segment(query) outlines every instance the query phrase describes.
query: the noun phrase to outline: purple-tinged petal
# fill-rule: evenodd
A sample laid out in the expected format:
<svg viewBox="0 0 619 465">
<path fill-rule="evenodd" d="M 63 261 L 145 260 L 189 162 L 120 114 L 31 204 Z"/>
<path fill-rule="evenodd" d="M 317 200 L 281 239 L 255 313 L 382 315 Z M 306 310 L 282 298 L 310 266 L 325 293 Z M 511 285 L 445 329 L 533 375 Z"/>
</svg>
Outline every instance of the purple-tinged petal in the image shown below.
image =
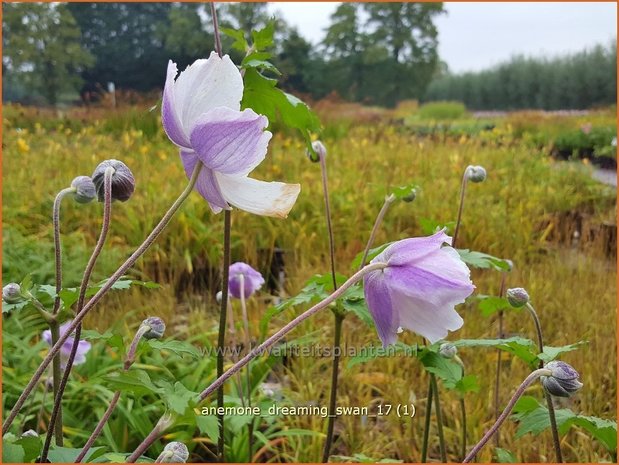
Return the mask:
<svg viewBox="0 0 619 465">
<path fill-rule="evenodd" d="M 300 191 L 300 184 L 287 184 L 279 182 L 266 182 L 257 180 L 243 176 L 229 176 L 215 172 L 215 178 L 219 185 L 222 194 L 228 203 L 242 210 L 259 215 L 266 216 L 285 218 L 294 204 Z"/>
<path fill-rule="evenodd" d="M 47 344 L 51 346 L 52 345 L 52 341 L 51 332 L 49 329 L 42 331 L 42 338 Z"/>
<path fill-rule="evenodd" d="M 190 135 L 191 146 L 205 166 L 217 172 L 232 175 L 245 175 L 252 171 L 266 156 L 268 144 L 272 134 L 264 130 L 268 125 L 268 120 L 265 116 L 259 115 L 252 110 L 247 109 L 242 112 L 236 111 L 229 108 L 220 107 L 203 114 L 192 128 Z"/>
<path fill-rule="evenodd" d="M 397 342 L 397 332 L 400 325 L 384 275 L 382 270 L 367 273 L 364 279 L 364 293 L 367 305 L 375 323 L 376 329 L 384 347 Z"/>
<path fill-rule="evenodd" d="M 186 135 L 190 134 L 195 123 L 201 115 L 217 107 L 225 107 L 235 110 L 240 110 L 240 104 L 243 94 L 243 81 L 239 70 L 226 54 L 222 59 L 214 51 L 207 60 L 199 59 L 185 69 L 174 83 L 174 100 L 180 122 Z"/>
<path fill-rule="evenodd" d="M 196 189 L 207 201 L 210 207 L 214 213 L 219 213 L 223 209 L 228 209 L 230 208 L 221 193 L 218 183 L 214 176 L 214 172 L 205 166 L 203 166 L 196 183 Z M 190 179 L 198 161 L 197 155 L 191 151 L 181 150 L 180 155 L 186 175 Z"/>
<path fill-rule="evenodd" d="M 259 272 L 255 270 L 249 265 L 242 262 L 236 262 L 229 267 L 229 292 L 232 297 L 239 299 L 241 298 L 241 274 L 243 277 L 243 293 L 244 298 L 248 298 L 256 291 L 261 288 L 265 281 L 263 277 Z"/>
<path fill-rule="evenodd" d="M 177 103 L 174 90 L 174 82 L 177 72 L 177 65 L 170 60 L 168 64 L 166 81 L 163 94 L 162 105 L 162 122 L 165 132 L 173 143 L 180 147 L 188 148 L 190 146 L 189 139 L 182 125 L 180 118 L 181 109 Z"/>
<path fill-rule="evenodd" d="M 410 238 L 395 242 L 378 255 L 373 261 L 380 262 L 386 262 L 393 266 L 408 264 L 440 249 L 443 243 L 451 244 L 451 237 L 447 235 L 444 229 L 432 235 L 433 236 Z"/>
</svg>

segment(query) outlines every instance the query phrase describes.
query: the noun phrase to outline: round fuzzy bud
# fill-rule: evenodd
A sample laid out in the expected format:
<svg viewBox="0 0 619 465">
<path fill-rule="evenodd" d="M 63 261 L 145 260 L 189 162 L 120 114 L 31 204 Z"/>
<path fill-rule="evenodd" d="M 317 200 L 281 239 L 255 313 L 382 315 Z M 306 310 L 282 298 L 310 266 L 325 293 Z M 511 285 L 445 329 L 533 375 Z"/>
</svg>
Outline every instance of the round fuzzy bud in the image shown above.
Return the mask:
<svg viewBox="0 0 619 465">
<path fill-rule="evenodd" d="M 107 160 L 99 164 L 92 175 L 92 179 L 95 185 L 97 194 L 99 201 L 104 201 L 104 182 L 105 172 L 108 167 L 112 167 L 115 171 L 112 175 L 112 200 L 127 201 L 133 193 L 135 188 L 135 179 L 131 171 L 123 162 L 114 159 Z"/>
<path fill-rule="evenodd" d="M 450 359 L 454 358 L 457 354 L 457 348 L 454 344 L 450 343 L 444 343 L 440 345 L 439 350 L 439 354 L 443 357 L 449 359 Z"/>
<path fill-rule="evenodd" d="M 90 202 L 96 198 L 97 194 L 95 185 L 92 179 L 88 176 L 78 176 L 71 182 L 71 187 L 75 188 L 74 197 L 76 202 L 85 204 Z"/>
<path fill-rule="evenodd" d="M 467 167 L 467 176 L 470 182 L 478 183 L 482 182 L 486 179 L 487 175 L 486 170 L 481 166 L 471 166 L 473 165 Z"/>
<path fill-rule="evenodd" d="M 163 451 L 161 455 L 163 460 L 160 461 L 163 463 L 185 463 L 189 457 L 189 453 L 188 449 L 185 444 L 175 441 L 169 443 L 165 446 Z"/>
<path fill-rule="evenodd" d="M 317 141 L 312 142 L 312 147 L 315 153 L 315 154 L 308 150 L 307 153 L 308 158 L 313 162 L 319 162 L 321 158 L 326 157 L 327 153 L 326 147 L 324 145 L 321 141 L 317 140 Z"/>
<path fill-rule="evenodd" d="M 166 327 L 165 323 L 161 318 L 157 317 L 149 317 L 143 321 L 142 325 L 150 328 L 143 336 L 144 338 L 149 339 L 159 339 L 163 337 Z"/>
<path fill-rule="evenodd" d="M 20 302 L 23 298 L 20 285 L 16 283 L 10 283 L 3 287 L 2 297 L 4 301 L 11 304 Z"/>
<path fill-rule="evenodd" d="M 551 371 L 551 375 L 541 377 L 542 384 L 547 391 L 551 394 L 558 397 L 568 397 L 583 387 L 583 385 L 579 380 L 579 373 L 570 365 L 561 361 L 551 361 L 543 367 Z"/>
<path fill-rule="evenodd" d="M 528 303 L 530 299 L 527 291 L 523 288 L 512 288 L 508 289 L 506 293 L 507 299 L 511 306 L 518 308 L 522 307 Z"/>
</svg>

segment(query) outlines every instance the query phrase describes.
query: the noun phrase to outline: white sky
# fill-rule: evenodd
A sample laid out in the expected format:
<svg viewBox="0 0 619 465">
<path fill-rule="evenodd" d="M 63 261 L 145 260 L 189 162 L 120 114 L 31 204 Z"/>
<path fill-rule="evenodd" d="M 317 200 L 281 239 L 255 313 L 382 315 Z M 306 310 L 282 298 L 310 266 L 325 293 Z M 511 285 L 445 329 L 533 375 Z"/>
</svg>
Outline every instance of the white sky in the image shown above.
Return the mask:
<svg viewBox="0 0 619 465">
<path fill-rule="evenodd" d="M 606 45 L 617 36 L 617 4 L 613 2 L 533 2 L 529 3 L 445 2 L 446 13 L 437 19 L 439 34 L 439 54 L 453 72 L 484 69 L 507 59 L 516 54 L 552 56 L 581 49 L 601 43 Z M 330 16 L 337 6 L 338 2 L 276 2 L 269 5 L 270 11 L 279 11 L 288 23 L 297 26 L 303 36 L 315 44 L 321 41 L 330 22 Z"/>
</svg>

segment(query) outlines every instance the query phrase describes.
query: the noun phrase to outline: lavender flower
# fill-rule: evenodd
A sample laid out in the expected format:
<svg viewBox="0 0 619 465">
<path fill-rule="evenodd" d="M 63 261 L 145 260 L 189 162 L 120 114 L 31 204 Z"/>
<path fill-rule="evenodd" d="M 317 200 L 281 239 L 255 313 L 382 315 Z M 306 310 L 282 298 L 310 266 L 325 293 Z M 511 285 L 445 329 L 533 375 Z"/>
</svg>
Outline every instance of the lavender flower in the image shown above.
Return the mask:
<svg viewBox="0 0 619 465">
<path fill-rule="evenodd" d="M 268 126 L 268 119 L 250 109 L 240 110 L 240 103 L 243 96 L 243 82 L 240 72 L 227 55 L 221 59 L 215 52 L 207 59 L 197 60 L 177 77 L 177 66 L 171 60 L 168 64 L 167 75 L 162 104 L 162 122 L 169 139 L 180 148 L 180 154 L 186 174 L 190 178 L 199 160 L 203 165 L 195 188 L 208 202 L 212 210 L 217 213 L 231 205 L 251 213 L 266 216 L 286 217 L 295 202 L 300 190 L 300 185 L 258 181 L 247 176 L 264 160 L 272 134 L 264 129 Z"/>
<path fill-rule="evenodd" d="M 396 342 L 398 326 L 409 329 L 423 336 L 433 343 L 447 336 L 448 331 L 455 331 L 463 325 L 463 320 L 453 307 L 462 302 L 473 292 L 475 287 L 470 280 L 470 271 L 453 248 L 443 247 L 443 243 L 451 244 L 451 238 L 442 230 L 429 237 L 413 238 L 395 242 L 373 259 L 371 263 L 383 262 L 387 264 L 386 268 L 368 273 L 364 278 L 364 291 L 367 304 L 375 322 L 379 337 L 385 347 Z"/>
<path fill-rule="evenodd" d="M 244 297 L 247 298 L 251 296 L 254 292 L 261 288 L 265 281 L 262 275 L 248 264 L 241 262 L 235 262 L 229 268 L 229 279 L 228 284 L 229 294 L 233 297 L 239 299 L 241 298 L 241 275 L 243 276 L 244 286 Z"/>
<path fill-rule="evenodd" d="M 78 365 L 83 364 L 86 360 L 86 355 L 89 351 L 91 347 L 90 343 L 84 340 L 80 340 L 78 346 L 73 365 Z M 60 350 L 61 366 L 64 369 L 71 352 L 74 341 L 74 337 L 70 336 L 63 344 Z M 51 331 L 49 329 L 42 332 L 42 339 L 51 347 L 52 343 Z M 65 334 L 72 321 L 70 320 L 60 326 L 60 335 Z"/>
<path fill-rule="evenodd" d="M 541 381 L 545 389 L 552 395 L 560 397 L 568 397 L 583 387 L 583 385 L 579 380 L 579 373 L 570 365 L 561 361 L 552 361 L 543 366 L 552 372 L 551 376 L 542 376 Z"/>
</svg>

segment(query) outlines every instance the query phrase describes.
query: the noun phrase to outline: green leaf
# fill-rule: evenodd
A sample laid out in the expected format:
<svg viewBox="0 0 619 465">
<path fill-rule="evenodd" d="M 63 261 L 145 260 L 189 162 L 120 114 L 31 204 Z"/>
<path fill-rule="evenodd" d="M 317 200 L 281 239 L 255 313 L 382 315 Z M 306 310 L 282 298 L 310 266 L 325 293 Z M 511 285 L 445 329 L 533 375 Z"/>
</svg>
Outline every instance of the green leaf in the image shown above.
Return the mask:
<svg viewBox="0 0 619 465">
<path fill-rule="evenodd" d="M 281 75 L 281 72 L 271 62 L 264 60 L 253 59 L 249 60 L 243 60 L 242 68 L 247 69 L 253 68 L 262 71 L 266 71 L 264 70 L 270 71 L 277 75 Z"/>
<path fill-rule="evenodd" d="M 463 377 L 458 381 L 454 384 L 453 388 L 462 395 L 464 395 L 469 392 L 479 392 L 480 386 L 476 375 L 469 374 Z M 446 383 L 447 388 L 448 387 Z"/>
<path fill-rule="evenodd" d="M 305 139 L 307 145 L 311 148 L 311 133 L 316 133 L 320 131 L 320 121 L 307 105 L 297 98 L 276 87 L 277 80 L 265 77 L 254 68 L 248 68 L 244 77 L 244 92 L 242 104 L 243 109 L 249 108 L 268 117 L 271 122 L 279 118 L 286 126 L 299 130 Z"/>
<path fill-rule="evenodd" d="M 370 249 L 366 260 L 366 264 L 378 255 L 390 245 L 394 242 L 389 242 L 376 247 Z M 352 269 L 356 270 L 360 268 L 361 262 L 363 258 L 364 251 L 363 251 L 356 255 L 351 264 Z"/>
<path fill-rule="evenodd" d="M 270 47 L 274 45 L 274 39 L 275 21 L 272 20 L 267 23 L 265 27 L 259 30 L 255 30 L 251 32 L 252 39 L 253 43 L 253 48 L 256 50 L 261 51 Z"/>
<path fill-rule="evenodd" d="M 124 353 L 125 351 L 125 346 L 123 338 L 119 334 L 115 334 L 108 330 L 102 334 L 94 330 L 82 330 L 82 337 L 87 340 L 101 340 L 105 341 L 110 346 L 116 348 L 119 352 Z"/>
<path fill-rule="evenodd" d="M 25 462 L 25 452 L 23 447 L 19 445 L 13 444 L 3 440 L 2 455 L 2 463 L 21 463 Z"/>
<path fill-rule="evenodd" d="M 166 403 L 170 409 L 182 415 L 187 411 L 187 409 L 195 405 L 198 393 L 190 391 L 180 382 L 176 382 L 174 385 L 168 384 L 165 389 L 165 394 L 164 394 Z"/>
<path fill-rule="evenodd" d="M 422 353 L 419 358 L 427 371 L 434 374 L 443 380 L 447 388 L 452 388 L 463 378 L 463 368 L 456 361 L 443 357 L 435 352 L 426 349 Z"/>
<path fill-rule="evenodd" d="M 243 31 L 222 27 L 220 26 L 219 30 L 224 34 L 230 38 L 235 39 L 231 45 L 232 48 L 244 53 L 249 49 L 249 45 L 246 39 Z"/>
<path fill-rule="evenodd" d="M 76 458 L 81 452 L 83 448 L 71 448 L 54 446 L 49 452 L 48 458 L 53 463 L 74 463 Z M 83 462 L 89 462 L 105 454 L 105 447 L 101 446 L 99 447 L 92 447 L 83 460 Z"/>
<path fill-rule="evenodd" d="M 416 183 L 411 183 L 411 184 L 395 188 L 392 193 L 396 199 L 401 200 L 406 200 L 410 199 L 410 196 L 415 194 L 419 187 Z"/>
<path fill-rule="evenodd" d="M 24 451 L 24 456 L 22 461 L 27 463 L 34 462 L 36 458 L 38 458 L 41 452 L 42 446 L 42 438 L 39 436 L 34 437 L 26 436 L 27 437 L 22 437 L 17 440 L 13 443 L 22 447 Z"/>
<path fill-rule="evenodd" d="M 170 339 L 162 341 L 155 339 L 149 339 L 147 342 L 153 349 L 161 351 L 169 351 L 180 357 L 188 355 L 195 359 L 200 359 L 202 356 L 201 352 L 196 347 L 189 343 L 181 341 Z"/>
<path fill-rule="evenodd" d="M 216 416 L 203 415 L 196 415 L 196 423 L 199 429 L 202 434 L 206 434 L 213 443 L 217 445 L 219 434 L 219 427 L 218 420 Z"/>
<path fill-rule="evenodd" d="M 540 354 L 538 354 L 538 358 L 546 363 L 556 359 L 560 355 L 566 352 L 577 350 L 580 346 L 588 343 L 588 341 L 579 341 L 579 342 L 571 344 L 558 347 L 548 346 L 544 346 L 544 351 Z"/>
<path fill-rule="evenodd" d="M 496 296 L 478 295 L 479 302 L 478 307 L 484 317 L 488 317 L 502 310 L 509 310 L 513 309 L 506 298 Z"/>
<path fill-rule="evenodd" d="M 365 363 L 378 358 L 385 357 L 392 357 L 398 354 L 403 354 L 406 356 L 417 356 L 419 351 L 417 345 L 410 346 L 398 341 L 396 344 L 389 346 L 385 348 L 381 346 L 377 347 L 372 345 L 364 347 L 357 351 L 356 355 L 350 358 L 347 364 L 347 368 L 350 368 L 358 364 Z"/>
<path fill-rule="evenodd" d="M 158 394 L 162 393 L 163 389 L 154 385 L 146 371 L 135 369 L 127 372 L 120 372 L 112 373 L 103 377 L 103 380 L 107 383 L 106 387 L 113 390 L 119 390 L 123 392 L 129 392 L 139 396 L 154 393 Z"/>
<path fill-rule="evenodd" d="M 539 361 L 537 357 L 537 345 L 529 339 L 518 337 L 511 337 L 513 338 L 499 339 L 463 339 L 452 342 L 457 348 L 474 347 L 481 347 L 496 348 L 507 352 L 518 357 L 528 364 L 532 364 Z"/>
<path fill-rule="evenodd" d="M 482 252 L 472 251 L 465 249 L 457 249 L 461 259 L 468 265 L 476 268 L 487 269 L 493 269 L 499 271 L 509 271 L 511 267 L 507 261 Z"/>
<path fill-rule="evenodd" d="M 497 459 L 497 462 L 502 463 L 517 463 L 519 462 L 511 451 L 501 448 L 495 448 L 496 455 Z"/>
<path fill-rule="evenodd" d="M 596 417 L 579 415 L 576 417 L 571 419 L 570 422 L 574 425 L 582 427 L 607 448 L 609 452 L 614 453 L 617 451 L 617 422 L 615 421 L 602 419 Z"/>
</svg>

